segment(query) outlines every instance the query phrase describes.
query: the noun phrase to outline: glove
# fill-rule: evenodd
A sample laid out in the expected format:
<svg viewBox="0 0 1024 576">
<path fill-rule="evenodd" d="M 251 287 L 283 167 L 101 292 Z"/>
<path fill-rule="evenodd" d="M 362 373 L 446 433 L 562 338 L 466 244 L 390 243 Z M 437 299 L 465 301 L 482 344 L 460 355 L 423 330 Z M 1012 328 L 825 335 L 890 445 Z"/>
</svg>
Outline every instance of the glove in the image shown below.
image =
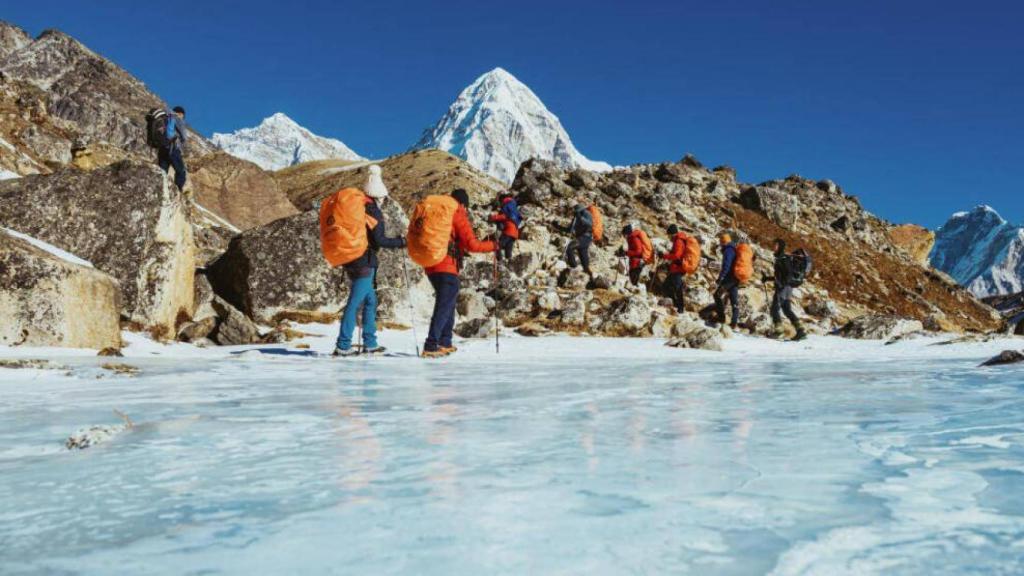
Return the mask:
<svg viewBox="0 0 1024 576">
<path fill-rule="evenodd" d="M 408 239 L 404 237 L 400 239 L 400 248 L 406 248 L 408 245 L 407 240 Z"/>
<path fill-rule="evenodd" d="M 622 257 L 626 256 L 626 252 L 624 248 L 619 248 L 614 254 L 618 257 Z"/>
</svg>

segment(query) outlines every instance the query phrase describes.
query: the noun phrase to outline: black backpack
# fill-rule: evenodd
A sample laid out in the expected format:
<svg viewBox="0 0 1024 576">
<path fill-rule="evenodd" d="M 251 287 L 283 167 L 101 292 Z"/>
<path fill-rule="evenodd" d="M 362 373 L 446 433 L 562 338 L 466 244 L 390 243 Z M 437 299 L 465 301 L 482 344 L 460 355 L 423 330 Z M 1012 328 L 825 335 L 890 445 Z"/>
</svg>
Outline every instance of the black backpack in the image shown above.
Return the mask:
<svg viewBox="0 0 1024 576">
<path fill-rule="evenodd" d="M 154 108 L 149 111 L 145 117 L 146 123 L 146 142 L 150 147 L 158 149 L 164 149 L 169 148 L 173 140 L 167 133 L 169 117 L 167 111 L 162 108 Z"/>
<path fill-rule="evenodd" d="M 789 285 L 793 287 L 798 287 L 802 285 L 809 276 L 813 266 L 811 257 L 804 249 L 799 249 L 790 255 L 790 264 Z"/>
</svg>

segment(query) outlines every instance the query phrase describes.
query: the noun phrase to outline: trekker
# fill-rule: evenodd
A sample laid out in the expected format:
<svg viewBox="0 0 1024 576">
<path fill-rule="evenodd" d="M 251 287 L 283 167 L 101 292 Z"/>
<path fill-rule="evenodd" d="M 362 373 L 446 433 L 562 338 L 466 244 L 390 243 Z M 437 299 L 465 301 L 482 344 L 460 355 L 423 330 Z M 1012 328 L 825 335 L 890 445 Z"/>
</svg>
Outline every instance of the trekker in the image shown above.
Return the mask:
<svg viewBox="0 0 1024 576">
<path fill-rule="evenodd" d="M 572 234 L 574 239 L 569 244 L 566 249 L 565 256 L 570 267 L 574 268 L 581 264 L 584 271 L 593 283 L 594 277 L 590 267 L 590 247 L 594 240 L 594 222 L 592 212 L 581 199 L 574 208 L 573 219 L 567 227 L 562 228 L 562 231 Z"/>
<path fill-rule="evenodd" d="M 628 257 L 629 280 L 635 286 L 639 285 L 640 278 L 646 264 L 653 262 L 653 246 L 649 238 L 643 230 L 628 224 L 622 229 L 622 234 L 627 240 L 627 250 L 620 249 L 619 254 Z"/>
<path fill-rule="evenodd" d="M 722 257 L 722 265 L 714 293 L 714 300 L 718 322 L 726 323 L 725 299 L 730 301 L 732 316 L 730 326 L 733 330 L 738 327 L 739 313 L 739 292 L 740 280 L 736 277 L 735 270 L 737 259 L 737 249 L 729 233 L 722 232 L 719 236 L 719 246 Z"/>
<path fill-rule="evenodd" d="M 343 266 L 350 280 L 350 293 L 342 316 L 334 355 L 344 357 L 359 355 L 360 350 L 353 347 L 352 338 L 360 312 L 362 316 L 362 354 L 382 354 L 387 350 L 378 344 L 376 332 L 376 315 L 378 303 L 376 292 L 376 279 L 379 262 L 377 253 L 381 248 L 398 249 L 407 246 L 403 237 L 387 237 L 385 220 L 379 204 L 388 197 L 388 191 L 382 180 L 380 166 L 371 165 L 363 198 L 356 197 L 355 202 L 363 202 L 365 209 L 365 226 L 367 233 L 367 245 L 361 256 Z"/>
<path fill-rule="evenodd" d="M 452 344 L 456 305 L 460 286 L 459 273 L 465 253 L 483 253 L 497 251 L 496 242 L 488 240 L 481 241 L 475 235 L 468 214 L 469 197 L 465 189 L 456 189 L 448 196 L 429 196 L 418 205 L 410 221 L 410 257 L 423 266 L 435 293 L 435 302 L 423 353 L 423 358 L 435 358 L 449 355 L 457 350 Z M 437 238 L 437 233 L 444 234 L 445 238 Z M 447 243 L 445 250 L 444 239 Z"/>
<path fill-rule="evenodd" d="M 511 260 L 515 243 L 518 240 L 522 218 L 518 205 L 513 195 L 507 191 L 499 196 L 499 210 L 489 218 L 490 222 L 497 224 L 500 228 L 500 236 L 498 242 L 498 259 Z"/>
<path fill-rule="evenodd" d="M 661 258 L 669 262 L 669 273 L 663 286 L 664 292 L 670 296 L 674 306 L 679 313 L 683 313 L 685 309 L 685 285 L 684 276 L 695 272 L 700 262 L 700 245 L 697 239 L 679 230 L 678 225 L 672 224 L 666 230 L 672 241 L 672 247 L 670 251 L 662 254 Z"/>
<path fill-rule="evenodd" d="M 800 285 L 806 277 L 810 267 L 810 259 L 802 249 L 791 255 L 786 253 L 786 241 L 778 238 L 775 242 L 774 279 L 775 288 L 770 310 L 773 323 L 773 338 L 783 338 L 784 328 L 782 317 L 783 313 L 797 331 L 793 341 L 805 340 L 807 336 L 798 316 L 793 312 L 791 300 L 794 288 Z"/>
<path fill-rule="evenodd" d="M 156 144 L 158 165 L 166 174 L 172 165 L 175 172 L 174 181 L 179 191 L 183 191 L 187 180 L 187 170 L 183 159 L 187 149 L 187 126 L 185 122 L 185 109 L 180 106 L 175 106 L 172 111 L 162 110 L 164 117 L 159 114 L 154 115 L 158 121 L 165 122 L 163 130 L 163 138 L 158 138 L 157 142 L 150 142 L 151 146 Z"/>
</svg>

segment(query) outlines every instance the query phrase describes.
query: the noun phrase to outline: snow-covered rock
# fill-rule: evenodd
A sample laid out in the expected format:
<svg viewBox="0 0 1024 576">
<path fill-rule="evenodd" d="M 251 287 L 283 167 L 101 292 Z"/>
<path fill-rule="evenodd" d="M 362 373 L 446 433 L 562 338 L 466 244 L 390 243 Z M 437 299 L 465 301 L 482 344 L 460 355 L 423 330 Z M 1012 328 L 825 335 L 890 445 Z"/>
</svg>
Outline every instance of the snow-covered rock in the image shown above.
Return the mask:
<svg viewBox="0 0 1024 576">
<path fill-rule="evenodd" d="M 308 161 L 332 159 L 365 160 L 341 141 L 316 135 L 298 124 L 286 115 L 279 112 L 265 119 L 257 127 L 241 129 L 231 134 L 215 133 L 211 141 L 219 148 L 236 157 L 253 162 L 265 170 L 277 170 Z"/>
<path fill-rule="evenodd" d="M 932 266 L 948 274 L 979 297 L 1014 293 L 1024 290 L 1024 227 L 1010 224 L 989 206 L 979 206 L 971 211 L 956 213 L 937 231 L 935 244 L 930 256 Z"/>
<path fill-rule="evenodd" d="M 504 182 L 511 182 L 521 163 L 530 158 L 538 158 L 555 161 L 561 168 L 581 168 L 594 171 L 609 171 L 612 167 L 606 163 L 590 160 L 578 151 L 558 119 L 528 87 L 502 68 L 496 68 L 481 76 L 463 91 L 435 126 L 426 130 L 414 149 L 442 149 L 467 160 L 469 164 Z"/>
</svg>

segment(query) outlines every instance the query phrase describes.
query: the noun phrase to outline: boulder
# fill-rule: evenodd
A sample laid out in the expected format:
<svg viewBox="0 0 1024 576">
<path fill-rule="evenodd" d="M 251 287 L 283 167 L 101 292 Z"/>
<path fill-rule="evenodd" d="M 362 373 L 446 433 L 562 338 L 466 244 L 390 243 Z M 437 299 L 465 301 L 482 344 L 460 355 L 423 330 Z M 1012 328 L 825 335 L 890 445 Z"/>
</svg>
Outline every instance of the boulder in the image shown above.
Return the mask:
<svg viewBox="0 0 1024 576">
<path fill-rule="evenodd" d="M 838 330 L 838 335 L 848 338 L 857 339 L 877 340 L 881 339 L 890 340 L 915 332 L 923 331 L 924 327 L 921 321 L 889 315 L 873 314 L 867 314 L 854 319 Z"/>
<path fill-rule="evenodd" d="M 121 284 L 123 316 L 165 337 L 173 337 L 179 317 L 193 313 L 194 243 L 182 196 L 154 164 L 128 160 L 89 172 L 66 168 L 49 175 L 38 175 L 0 182 L 0 224 L 37 238 L 92 262 L 97 269 L 114 277 Z"/>
<path fill-rule="evenodd" d="M 1012 350 L 1006 350 L 994 357 L 982 363 L 979 367 L 999 366 L 1024 362 L 1024 353 Z"/>
<path fill-rule="evenodd" d="M 927 266 L 929 262 L 929 257 L 935 242 L 935 233 L 923 227 L 912 224 L 905 224 L 891 228 L 888 232 L 889 238 L 893 245 L 908 255 L 913 260 L 920 265 Z"/>
<path fill-rule="evenodd" d="M 195 199 L 198 204 L 242 230 L 246 230 L 298 213 L 273 176 L 256 165 L 223 152 L 217 152 L 203 157 L 191 163 L 189 176 Z"/>
<path fill-rule="evenodd" d="M 792 228 L 800 213 L 800 207 L 795 197 L 782 191 L 773 188 L 762 186 L 752 186 L 743 190 L 739 197 L 739 202 L 743 207 L 760 213 L 773 222 L 787 228 Z"/>
<path fill-rule="evenodd" d="M 51 346 L 100 349 L 121 347 L 120 326 L 121 294 L 117 281 L 108 275 L 89 267 L 66 260 L 26 240 L 0 230 L 0 345 Z"/>
<path fill-rule="evenodd" d="M 345 305 L 349 288 L 349 281 L 343 267 L 330 268 L 324 259 L 320 250 L 319 217 L 315 209 L 251 229 L 235 237 L 224 254 L 208 268 L 207 274 L 217 294 L 251 318 L 273 326 L 278 318 L 323 313 L 336 313 Z M 403 250 L 380 250 L 379 255 L 381 263 L 378 280 L 379 316 L 385 320 L 408 316 L 403 273 L 403 259 L 407 258 Z M 388 236 L 403 235 L 408 222 L 397 203 L 387 201 L 383 209 L 388 227 Z M 409 273 L 413 288 L 415 302 L 432 301 L 432 293 L 419 266 L 409 265 Z"/>
<path fill-rule="evenodd" d="M 671 332 L 672 338 L 666 342 L 666 346 L 680 348 L 699 349 L 717 351 L 723 350 L 723 332 L 705 325 L 697 318 L 688 314 L 677 318 Z"/>
<path fill-rule="evenodd" d="M 196 339 L 209 335 L 216 343 L 223 346 L 253 344 L 261 341 L 261 335 L 258 327 L 241 312 L 219 297 L 215 297 L 211 305 L 216 312 L 218 320 L 215 329 L 210 333 L 201 336 Z"/>
<path fill-rule="evenodd" d="M 646 330 L 652 319 L 652 309 L 646 297 L 642 295 L 633 295 L 620 299 L 611 305 L 601 329 L 609 335 L 628 336 L 639 336 L 646 335 Z"/>
</svg>

